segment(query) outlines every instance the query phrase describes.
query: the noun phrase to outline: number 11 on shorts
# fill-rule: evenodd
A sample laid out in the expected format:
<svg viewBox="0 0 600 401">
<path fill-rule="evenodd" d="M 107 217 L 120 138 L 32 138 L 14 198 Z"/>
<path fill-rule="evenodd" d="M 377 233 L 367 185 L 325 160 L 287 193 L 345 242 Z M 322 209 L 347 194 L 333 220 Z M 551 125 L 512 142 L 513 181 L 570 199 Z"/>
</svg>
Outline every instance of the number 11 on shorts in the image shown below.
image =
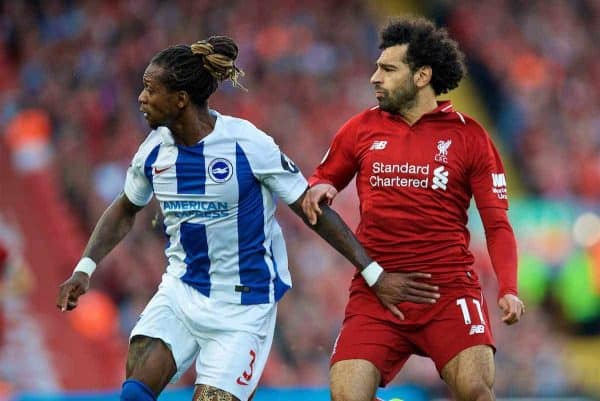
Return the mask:
<svg viewBox="0 0 600 401">
<path fill-rule="evenodd" d="M 471 316 L 468 307 L 466 298 L 460 298 L 455 302 L 460 308 L 463 315 L 463 318 L 466 325 L 472 324 Z M 483 315 L 481 307 L 481 303 L 476 299 L 470 299 L 475 306 L 477 310 L 478 316 L 479 314 L 480 323 L 484 325 L 486 324 Z"/>
</svg>

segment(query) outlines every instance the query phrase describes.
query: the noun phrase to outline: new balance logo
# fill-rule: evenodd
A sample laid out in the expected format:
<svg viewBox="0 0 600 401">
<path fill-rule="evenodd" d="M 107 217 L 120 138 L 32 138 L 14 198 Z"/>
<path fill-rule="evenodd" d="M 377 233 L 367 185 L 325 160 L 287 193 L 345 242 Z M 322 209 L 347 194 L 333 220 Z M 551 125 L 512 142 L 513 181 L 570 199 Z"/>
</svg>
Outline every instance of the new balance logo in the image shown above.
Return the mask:
<svg viewBox="0 0 600 401">
<path fill-rule="evenodd" d="M 485 326 L 481 324 L 477 325 L 472 325 L 470 329 L 469 335 L 478 334 L 483 334 L 485 331 Z"/>
<path fill-rule="evenodd" d="M 432 186 L 431 188 L 435 190 L 440 189 L 445 191 L 447 189 L 448 177 L 449 171 L 445 170 L 445 166 L 440 166 L 433 171 L 434 176 L 432 182 Z"/>
<path fill-rule="evenodd" d="M 385 149 L 386 145 L 387 145 L 387 141 L 376 141 L 378 140 L 374 141 L 371 147 L 370 146 L 370 150 L 381 150 Z"/>
</svg>

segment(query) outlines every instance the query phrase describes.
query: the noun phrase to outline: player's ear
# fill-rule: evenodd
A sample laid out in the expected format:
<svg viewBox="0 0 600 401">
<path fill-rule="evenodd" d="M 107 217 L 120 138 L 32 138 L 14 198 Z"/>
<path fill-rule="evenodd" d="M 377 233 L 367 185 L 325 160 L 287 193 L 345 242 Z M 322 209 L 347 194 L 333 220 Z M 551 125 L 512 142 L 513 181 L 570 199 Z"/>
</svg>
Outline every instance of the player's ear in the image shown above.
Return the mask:
<svg viewBox="0 0 600 401">
<path fill-rule="evenodd" d="M 185 91 L 181 90 L 177 92 L 177 107 L 181 109 L 185 108 L 188 104 L 190 102 L 190 98 L 188 93 Z"/>
<path fill-rule="evenodd" d="M 414 75 L 413 74 L 415 85 L 420 88 L 424 87 L 430 83 L 431 82 L 432 74 L 432 70 L 431 66 L 426 65 L 418 68 Z"/>
</svg>

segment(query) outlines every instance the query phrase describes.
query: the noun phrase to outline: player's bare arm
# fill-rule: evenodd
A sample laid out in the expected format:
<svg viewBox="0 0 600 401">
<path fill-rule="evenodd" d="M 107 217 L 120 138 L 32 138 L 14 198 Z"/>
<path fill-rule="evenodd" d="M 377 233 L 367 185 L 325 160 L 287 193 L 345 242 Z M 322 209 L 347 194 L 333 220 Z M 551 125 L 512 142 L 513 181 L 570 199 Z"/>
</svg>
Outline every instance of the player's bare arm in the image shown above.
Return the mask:
<svg viewBox="0 0 600 401">
<path fill-rule="evenodd" d="M 338 192 L 334 185 L 322 183 L 324 184 L 316 184 L 309 189 L 302 202 L 302 208 L 307 218 L 311 225 L 316 224 L 318 216 L 322 214 L 320 204 L 323 203 L 330 205 Z"/>
<path fill-rule="evenodd" d="M 93 232 L 83 253 L 83 257 L 87 257 L 98 263 L 122 240 L 132 227 L 137 213 L 141 208 L 131 203 L 127 197 L 123 193 L 113 201 L 100 218 Z M 56 305 L 62 311 L 70 311 L 76 307 L 79 297 L 85 293 L 89 287 L 90 276 L 84 272 L 76 271 L 70 278 L 60 285 Z"/>
<path fill-rule="evenodd" d="M 373 262 L 364 249 L 352 231 L 335 211 L 325 204 L 321 205 L 321 212 L 315 225 L 311 225 L 303 211 L 302 205 L 307 195 L 308 191 L 290 206 L 306 223 L 326 241 L 343 255 L 360 271 Z M 419 303 L 435 303 L 439 296 L 439 288 L 419 281 L 420 280 L 430 278 L 430 274 L 414 272 L 410 273 L 387 273 L 383 271 L 375 283 L 371 287 L 382 303 L 398 318 L 405 319 L 403 315 L 396 305 L 405 301 Z"/>
</svg>

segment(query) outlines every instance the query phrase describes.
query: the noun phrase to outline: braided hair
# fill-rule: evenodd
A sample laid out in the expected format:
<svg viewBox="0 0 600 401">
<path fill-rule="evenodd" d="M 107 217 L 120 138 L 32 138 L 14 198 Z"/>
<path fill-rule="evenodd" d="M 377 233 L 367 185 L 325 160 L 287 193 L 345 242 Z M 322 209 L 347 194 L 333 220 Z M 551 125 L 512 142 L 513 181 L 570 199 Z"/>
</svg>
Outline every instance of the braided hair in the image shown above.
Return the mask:
<svg viewBox="0 0 600 401">
<path fill-rule="evenodd" d="M 232 81 L 233 86 L 246 90 L 239 82 L 239 78 L 245 74 L 234 63 L 238 53 L 238 47 L 233 40 L 225 36 L 212 36 L 205 40 L 199 41 L 191 45 L 178 45 L 167 48 L 161 51 L 154 56 L 150 63 L 163 68 L 165 72 L 162 77 L 162 82 L 172 91 L 184 90 L 188 93 L 192 102 L 197 105 L 205 105 L 208 99 L 216 90 L 221 82 L 228 79 Z"/>
</svg>

